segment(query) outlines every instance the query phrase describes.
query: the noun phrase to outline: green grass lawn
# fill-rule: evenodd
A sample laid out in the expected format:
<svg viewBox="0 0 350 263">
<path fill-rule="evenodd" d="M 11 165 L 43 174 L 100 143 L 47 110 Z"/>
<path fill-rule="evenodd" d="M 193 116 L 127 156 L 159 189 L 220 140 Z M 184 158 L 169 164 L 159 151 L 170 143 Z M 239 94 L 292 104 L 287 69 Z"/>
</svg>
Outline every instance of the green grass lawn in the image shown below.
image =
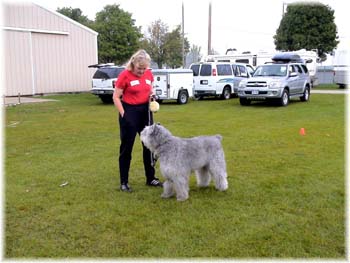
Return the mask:
<svg viewBox="0 0 350 263">
<path fill-rule="evenodd" d="M 184 258 L 219 259 L 286 258 L 345 259 L 345 95 L 313 94 L 309 103 L 292 102 L 286 107 L 277 107 L 261 103 L 255 103 L 248 107 L 240 107 L 238 99 L 191 101 L 187 104 L 164 103 L 154 117 L 177 136 L 188 137 L 200 135 L 222 134 L 227 165 L 229 186 L 228 192 L 217 192 L 213 185 L 205 189 L 198 189 L 193 175 L 190 184 L 190 199 L 184 202 L 177 202 L 175 198 L 165 200 L 160 198 L 162 189 L 146 187 L 139 138 L 135 142 L 129 183 L 135 191 L 131 194 L 119 192 L 118 152 L 119 148 L 119 127 L 117 121 L 117 112 L 113 105 L 103 105 L 98 98 L 90 94 L 50 96 L 59 101 L 10 107 L 5 109 L 5 149 L 4 258 L 96 258 L 105 259 Z M 305 128 L 306 136 L 299 135 L 300 128 Z M 157 174 L 161 177 L 157 163 Z"/>
<path fill-rule="evenodd" d="M 339 87 L 337 84 L 319 84 L 321 85 L 314 86 L 313 89 L 318 90 L 345 90 L 340 88 Z"/>
</svg>

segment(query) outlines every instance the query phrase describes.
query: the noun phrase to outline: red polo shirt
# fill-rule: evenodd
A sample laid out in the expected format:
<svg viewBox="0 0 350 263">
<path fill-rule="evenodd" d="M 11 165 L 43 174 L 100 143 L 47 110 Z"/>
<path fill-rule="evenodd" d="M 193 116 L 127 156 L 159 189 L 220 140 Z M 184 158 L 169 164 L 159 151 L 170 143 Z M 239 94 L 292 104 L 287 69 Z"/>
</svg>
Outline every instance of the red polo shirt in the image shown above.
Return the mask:
<svg viewBox="0 0 350 263">
<path fill-rule="evenodd" d="M 127 103 L 134 105 L 147 103 L 149 101 L 149 97 L 152 91 L 152 84 L 154 80 L 151 70 L 147 69 L 141 77 L 136 76 L 130 70 L 125 70 L 119 75 L 117 80 L 115 84 L 115 87 L 123 90 L 123 96 L 122 100 Z"/>
</svg>

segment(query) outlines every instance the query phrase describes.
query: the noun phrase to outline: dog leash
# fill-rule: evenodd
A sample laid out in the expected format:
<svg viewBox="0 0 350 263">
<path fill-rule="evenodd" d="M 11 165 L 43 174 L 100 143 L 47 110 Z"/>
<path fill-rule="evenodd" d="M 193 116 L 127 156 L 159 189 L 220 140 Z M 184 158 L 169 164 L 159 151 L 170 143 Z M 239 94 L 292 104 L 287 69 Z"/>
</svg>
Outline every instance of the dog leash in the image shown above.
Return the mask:
<svg viewBox="0 0 350 263">
<path fill-rule="evenodd" d="M 149 99 L 148 112 L 148 126 L 153 125 L 153 114 L 150 109 L 150 103 L 155 99 L 154 96 L 155 95 L 151 95 Z M 157 159 L 155 158 L 154 154 L 150 151 L 151 162 L 151 166 L 154 167 L 155 167 Z"/>
</svg>

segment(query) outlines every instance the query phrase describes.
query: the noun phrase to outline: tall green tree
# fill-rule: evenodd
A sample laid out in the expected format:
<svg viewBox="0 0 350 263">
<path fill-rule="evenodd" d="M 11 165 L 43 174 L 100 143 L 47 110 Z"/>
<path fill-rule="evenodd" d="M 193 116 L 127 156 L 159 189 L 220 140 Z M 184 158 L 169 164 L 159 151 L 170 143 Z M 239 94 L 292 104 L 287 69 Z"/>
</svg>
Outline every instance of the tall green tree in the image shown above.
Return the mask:
<svg viewBox="0 0 350 263">
<path fill-rule="evenodd" d="M 186 57 L 186 67 L 188 68 L 192 63 L 199 62 L 201 60 L 202 56 L 201 51 L 201 47 L 196 45 L 192 45 L 192 46 L 189 51 L 189 52 Z"/>
<path fill-rule="evenodd" d="M 293 50 L 306 49 L 308 50 L 317 49 L 319 57 L 324 58 L 328 52 L 329 53 L 333 51 L 339 43 L 337 33 L 337 28 L 334 19 L 334 11 L 329 6 L 319 3 L 296 3 L 292 4 L 289 4 L 274 37 L 274 42 L 277 50 Z"/>
<path fill-rule="evenodd" d="M 169 32 L 168 30 L 168 26 L 159 19 L 151 23 L 144 37 L 143 44 L 149 53 L 155 63 L 161 68 L 165 65 L 168 67 L 174 68 L 182 66 L 182 43 L 181 26 L 177 26 L 173 31 Z M 185 56 L 189 49 L 189 42 L 185 37 Z"/>
<path fill-rule="evenodd" d="M 165 37 L 165 43 L 164 47 L 165 53 L 165 62 L 169 68 L 177 68 L 182 66 L 183 64 L 183 55 L 186 57 L 186 55 L 189 51 L 189 43 L 187 39 L 185 37 L 184 42 L 184 54 L 183 54 L 182 49 L 182 41 L 181 26 L 179 25 L 172 31 L 167 33 Z"/>
<path fill-rule="evenodd" d="M 77 8 L 68 7 L 65 7 L 61 8 L 57 8 L 57 10 L 56 11 L 86 26 L 91 27 L 92 27 L 93 21 L 89 19 L 88 18 L 87 16 L 83 15 L 83 13 L 81 9 Z"/>
<path fill-rule="evenodd" d="M 168 26 L 159 19 L 153 22 L 152 22 L 150 26 L 148 26 L 147 31 L 145 34 L 143 43 L 146 50 L 147 50 L 151 57 L 153 61 L 157 64 L 159 68 L 163 68 L 163 63 L 165 63 L 165 47 L 166 35 L 168 32 Z"/>
<path fill-rule="evenodd" d="M 131 14 L 121 9 L 117 4 L 105 6 L 103 10 L 97 13 L 93 29 L 99 33 L 98 39 L 99 61 L 101 63 L 113 62 L 117 64 L 125 63 L 130 57 L 139 47 L 142 35 L 140 32 L 140 28 L 135 26 L 135 20 L 133 19 Z"/>
</svg>

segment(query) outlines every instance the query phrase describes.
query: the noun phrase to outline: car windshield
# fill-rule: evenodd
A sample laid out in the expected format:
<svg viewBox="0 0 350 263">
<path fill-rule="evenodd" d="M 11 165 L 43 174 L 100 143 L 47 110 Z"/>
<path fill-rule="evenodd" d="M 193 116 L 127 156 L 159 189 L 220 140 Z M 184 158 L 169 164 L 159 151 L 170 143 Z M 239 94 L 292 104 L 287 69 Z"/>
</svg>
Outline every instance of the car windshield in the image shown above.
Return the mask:
<svg viewBox="0 0 350 263">
<path fill-rule="evenodd" d="M 285 65 L 261 65 L 263 66 L 259 66 L 254 73 L 253 77 L 260 76 L 286 76 L 287 74 L 287 66 Z"/>
<path fill-rule="evenodd" d="M 117 78 L 119 75 L 124 69 L 125 68 L 119 68 L 109 67 L 107 68 L 101 68 L 96 71 L 93 77 L 95 79 L 108 79 Z"/>
</svg>

